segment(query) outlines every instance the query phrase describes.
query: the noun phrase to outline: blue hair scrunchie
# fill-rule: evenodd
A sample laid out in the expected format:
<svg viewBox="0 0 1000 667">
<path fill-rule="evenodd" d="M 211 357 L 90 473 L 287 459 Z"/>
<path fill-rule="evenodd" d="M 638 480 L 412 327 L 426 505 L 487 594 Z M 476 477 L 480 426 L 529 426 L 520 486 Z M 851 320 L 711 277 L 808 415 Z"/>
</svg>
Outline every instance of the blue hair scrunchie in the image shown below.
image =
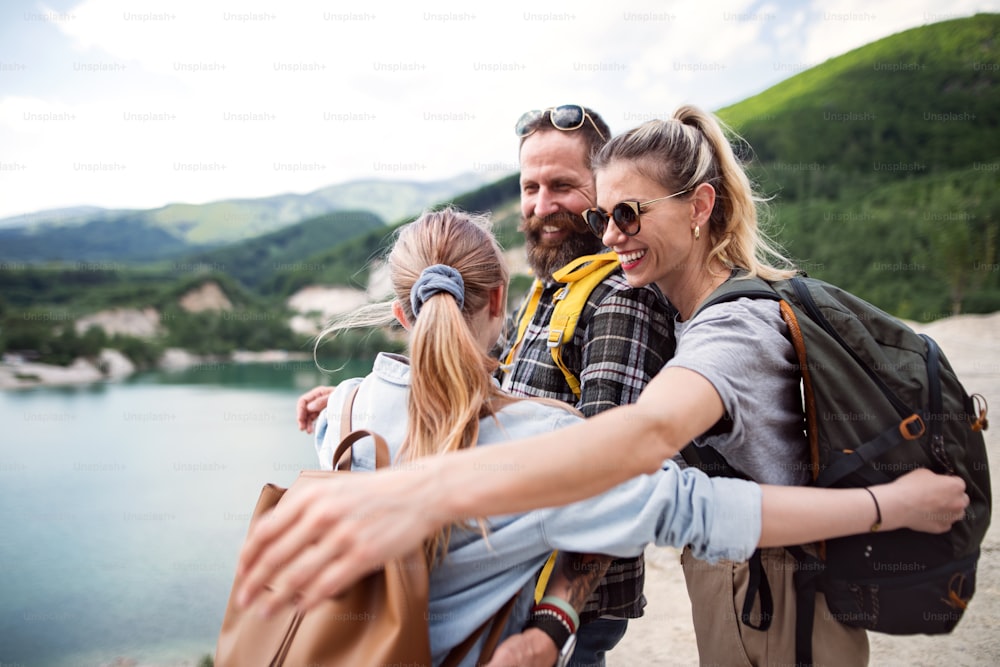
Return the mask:
<svg viewBox="0 0 1000 667">
<path fill-rule="evenodd" d="M 464 282 L 459 272 L 452 267 L 441 264 L 435 264 L 425 268 L 411 289 L 411 308 L 415 318 L 419 315 L 420 310 L 425 302 L 437 293 L 444 292 L 451 294 L 455 299 L 460 310 L 464 307 Z"/>
</svg>

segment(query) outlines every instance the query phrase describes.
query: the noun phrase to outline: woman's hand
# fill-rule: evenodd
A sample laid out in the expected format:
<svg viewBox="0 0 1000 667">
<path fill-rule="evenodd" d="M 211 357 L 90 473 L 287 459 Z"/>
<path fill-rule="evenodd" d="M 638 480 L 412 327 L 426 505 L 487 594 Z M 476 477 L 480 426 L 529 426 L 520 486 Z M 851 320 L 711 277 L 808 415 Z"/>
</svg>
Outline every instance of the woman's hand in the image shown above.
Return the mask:
<svg viewBox="0 0 1000 667">
<path fill-rule="evenodd" d="M 883 519 L 882 531 L 905 528 L 928 533 L 945 533 L 952 527 L 953 523 L 963 518 L 970 501 L 966 493 L 964 480 L 956 476 L 936 474 L 925 468 L 919 468 L 904 475 L 889 484 L 871 488 L 879 502 Z"/>
<path fill-rule="evenodd" d="M 388 560 L 422 546 L 423 540 L 444 524 L 433 518 L 435 484 L 419 484 L 420 476 L 410 469 L 375 473 L 352 473 L 300 479 L 285 495 L 275 509 L 254 525 L 241 552 L 237 570 L 244 580 L 237 593 L 237 604 L 244 609 L 261 598 L 263 614 L 270 613 L 291 602 L 303 613 L 321 600 L 339 594 L 362 577 L 378 569 Z"/>
<path fill-rule="evenodd" d="M 875 500 L 862 488 L 826 489 L 816 487 L 762 486 L 762 529 L 759 546 L 781 546 L 804 543 L 868 532 L 881 515 L 880 530 L 887 531 L 905 528 L 928 533 L 943 533 L 948 531 L 954 522 L 962 519 L 970 500 L 965 491 L 965 481 L 958 477 L 937 474 L 921 467 L 906 474 L 890 483 L 868 487 Z"/>
<path fill-rule="evenodd" d="M 307 433 L 313 433 L 315 421 L 327 404 L 329 396 L 336 388 L 325 386 L 318 386 L 300 396 L 296 403 L 297 421 L 299 429 Z"/>
</svg>

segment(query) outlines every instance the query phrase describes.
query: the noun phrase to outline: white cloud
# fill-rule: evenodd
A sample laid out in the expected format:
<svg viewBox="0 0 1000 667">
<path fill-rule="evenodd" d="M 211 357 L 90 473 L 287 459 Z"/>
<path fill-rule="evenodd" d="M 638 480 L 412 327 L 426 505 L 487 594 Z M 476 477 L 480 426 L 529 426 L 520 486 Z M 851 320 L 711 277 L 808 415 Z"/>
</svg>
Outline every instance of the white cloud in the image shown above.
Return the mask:
<svg viewBox="0 0 1000 667">
<path fill-rule="evenodd" d="M 808 5 L 790 0 L 732 0 L 699 4 L 632 0 L 592 7 L 573 2 L 438 3 L 414 5 L 402 2 L 253 2 L 85 0 L 68 10 L 38 9 L 18 27 L 31 39 L 45 40 L 46 48 L 0 53 L 0 60 L 25 64 L 25 73 L 0 73 L 0 162 L 29 165 L 20 171 L 0 170 L 0 216 L 57 206 L 87 204 L 114 207 L 151 207 L 174 201 L 193 201 L 309 190 L 355 178 L 442 179 L 470 169 L 497 173 L 517 160 L 512 125 L 523 110 L 573 101 L 597 108 L 616 132 L 651 116 L 664 116 L 683 102 L 715 109 L 759 92 L 806 67 L 896 31 L 930 21 L 935 1 L 867 3 L 857 0 L 834 0 Z M 999 6 L 1000 1 L 956 0 L 949 11 L 965 15 Z M 25 120 L 25 112 L 75 114 L 74 122 Z M 74 164 L 124 163 L 126 169 L 80 173 Z M 836 20 L 832 16 L 873 13 L 874 20 Z"/>
</svg>

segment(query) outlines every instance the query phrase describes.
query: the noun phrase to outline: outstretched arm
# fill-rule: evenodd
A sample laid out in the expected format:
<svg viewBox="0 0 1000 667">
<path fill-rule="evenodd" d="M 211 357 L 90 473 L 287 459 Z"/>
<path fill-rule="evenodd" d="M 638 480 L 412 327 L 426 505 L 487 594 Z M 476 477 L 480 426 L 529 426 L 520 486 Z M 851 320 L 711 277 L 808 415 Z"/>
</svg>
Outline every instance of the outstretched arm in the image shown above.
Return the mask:
<svg viewBox="0 0 1000 667">
<path fill-rule="evenodd" d="M 360 577 L 379 568 L 385 561 L 419 545 L 424 538 L 445 523 L 461 516 L 440 484 L 433 484 L 435 463 L 424 468 L 346 476 L 295 494 L 288 494 L 272 515 L 255 526 L 241 555 L 239 570 L 245 577 L 237 599 L 244 607 L 260 596 L 266 583 L 275 591 L 264 599 L 265 609 L 275 610 L 299 595 L 298 608 L 308 610 L 320 600 L 343 591 Z M 862 489 L 828 489 L 763 486 L 761 546 L 796 544 L 868 531 L 876 518 L 872 498 Z M 871 487 L 879 500 L 884 531 L 903 527 L 941 534 L 962 517 L 969 501 L 963 480 L 918 469 L 887 485 Z M 459 458 L 453 454 L 439 459 Z"/>
<path fill-rule="evenodd" d="M 388 560 L 418 546 L 424 538 L 451 521 L 478 516 L 518 512 L 566 503 L 593 496 L 639 474 L 653 472 L 691 438 L 709 428 L 722 414 L 721 402 L 707 380 L 689 370 L 667 368 L 656 377 L 636 404 L 612 409 L 569 428 L 504 445 L 495 445 L 422 460 L 403 469 L 364 475 L 349 475 L 286 497 L 266 520 L 260 521 L 249 534 L 238 566 L 245 579 L 237 598 L 245 605 L 260 595 L 266 583 L 277 591 L 266 603 L 272 610 L 300 593 L 299 608 L 308 609 L 321 599 L 338 593 Z M 761 545 L 794 544 L 867 531 L 874 521 L 874 503 L 865 491 L 857 489 L 826 490 L 798 487 L 765 487 Z M 969 504 L 962 480 L 917 470 L 889 485 L 873 487 L 881 506 L 884 531 L 904 526 L 927 532 L 945 532 Z M 619 449 L 607 443 L 628 441 L 634 450 L 622 458 Z"/>
<path fill-rule="evenodd" d="M 927 469 L 917 469 L 888 484 L 869 487 L 878 504 L 863 488 L 839 489 L 822 489 L 814 487 L 762 486 L 762 529 L 759 546 L 786 546 L 868 532 L 881 514 L 880 532 L 904 528 L 931 533 L 943 533 L 950 529 L 954 522 L 963 518 L 969 499 L 965 491 L 965 481 L 958 477 L 935 474 Z"/>
</svg>

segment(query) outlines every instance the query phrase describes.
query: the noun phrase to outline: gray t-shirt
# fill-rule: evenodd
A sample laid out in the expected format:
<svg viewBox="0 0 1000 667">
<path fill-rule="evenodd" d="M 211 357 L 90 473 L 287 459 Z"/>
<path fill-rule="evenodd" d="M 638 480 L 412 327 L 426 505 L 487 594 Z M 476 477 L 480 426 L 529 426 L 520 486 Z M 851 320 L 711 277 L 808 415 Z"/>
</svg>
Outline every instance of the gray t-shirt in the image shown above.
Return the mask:
<svg viewBox="0 0 1000 667">
<path fill-rule="evenodd" d="M 705 377 L 716 389 L 732 422 L 731 431 L 715 435 L 705 435 L 694 440 L 696 445 L 710 445 L 722 454 L 731 466 L 758 482 L 785 485 L 802 485 L 809 480 L 807 442 L 805 437 L 798 362 L 776 301 L 743 299 L 711 306 L 687 322 L 676 322 L 677 352 L 667 365 L 689 369 Z"/>
</svg>

